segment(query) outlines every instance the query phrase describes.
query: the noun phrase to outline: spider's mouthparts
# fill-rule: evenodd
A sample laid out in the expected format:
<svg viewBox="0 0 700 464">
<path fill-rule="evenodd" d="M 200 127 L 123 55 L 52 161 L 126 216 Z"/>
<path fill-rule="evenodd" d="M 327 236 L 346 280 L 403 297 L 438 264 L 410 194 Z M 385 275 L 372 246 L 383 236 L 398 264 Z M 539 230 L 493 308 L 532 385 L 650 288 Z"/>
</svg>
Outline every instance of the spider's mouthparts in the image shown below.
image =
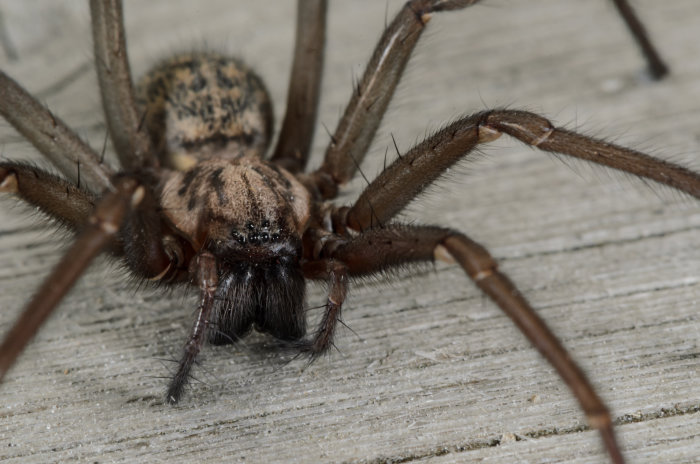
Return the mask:
<svg viewBox="0 0 700 464">
<path fill-rule="evenodd" d="M 226 261 L 219 266 L 219 284 L 216 295 L 211 321 L 214 329 L 210 335 L 210 342 L 217 344 L 230 343 L 242 337 L 254 326 L 258 331 L 268 333 L 281 340 L 298 340 L 306 333 L 306 320 L 304 311 L 305 283 L 299 260 L 288 255 L 280 255 L 276 261 L 253 262 L 244 260 L 233 262 Z"/>
</svg>

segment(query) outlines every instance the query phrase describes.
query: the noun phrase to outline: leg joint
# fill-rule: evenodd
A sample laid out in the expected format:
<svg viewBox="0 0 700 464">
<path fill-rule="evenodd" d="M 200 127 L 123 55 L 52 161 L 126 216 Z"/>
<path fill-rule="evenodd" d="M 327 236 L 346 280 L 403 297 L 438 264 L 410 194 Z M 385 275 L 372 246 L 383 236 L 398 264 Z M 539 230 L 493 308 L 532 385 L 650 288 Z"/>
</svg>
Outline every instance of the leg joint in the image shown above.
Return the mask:
<svg viewBox="0 0 700 464">
<path fill-rule="evenodd" d="M 548 139 L 555 129 L 549 120 L 539 115 L 527 111 L 509 110 L 489 112 L 485 117 L 482 124 L 496 131 L 505 133 L 520 140 L 525 143 L 535 147 L 541 144 Z"/>
<path fill-rule="evenodd" d="M 464 269 L 470 277 L 476 282 L 487 278 L 495 273 L 497 268 L 497 263 L 485 248 L 460 233 L 446 237 L 442 243 L 449 253 Z"/>
</svg>

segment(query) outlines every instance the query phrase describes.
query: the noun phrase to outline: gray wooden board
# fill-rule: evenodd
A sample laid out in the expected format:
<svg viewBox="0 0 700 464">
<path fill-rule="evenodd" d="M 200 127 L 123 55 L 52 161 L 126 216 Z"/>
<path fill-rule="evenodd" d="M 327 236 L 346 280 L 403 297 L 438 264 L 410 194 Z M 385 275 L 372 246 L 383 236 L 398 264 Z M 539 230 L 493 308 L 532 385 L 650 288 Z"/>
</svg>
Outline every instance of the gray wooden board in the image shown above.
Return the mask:
<svg viewBox="0 0 700 464">
<path fill-rule="evenodd" d="M 0 389 L 0 460 L 15 463 L 71 462 L 489 462 L 606 462 L 598 436 L 585 428 L 585 419 L 568 390 L 501 312 L 480 294 L 456 266 L 440 264 L 409 277 L 354 283 L 343 318 L 352 331 L 341 329 L 337 351 L 310 366 L 278 355 L 264 337 L 253 336 L 237 347 L 206 348 L 193 385 L 178 407 L 162 404 L 164 386 L 191 323 L 193 297 L 138 288 L 115 267 L 103 261 L 94 265 L 27 349 Z M 464 164 L 408 210 L 403 220 L 447 225 L 466 232 L 488 247 L 588 373 L 620 423 L 618 433 L 629 460 L 638 463 L 685 463 L 700 460 L 700 348 L 700 203 L 663 188 L 650 189 L 634 178 L 539 153 L 504 137 L 484 149 L 477 162 Z M 401 151 L 457 116 L 497 105 L 536 110 L 563 124 L 700 168 L 700 5 L 696 0 L 634 1 L 674 72 L 665 82 L 651 83 L 643 73 L 644 64 L 608 1 L 559 0 L 488 1 L 462 12 L 435 14 L 362 169 L 370 179 L 381 169 L 386 148 L 393 160 L 392 133 Z M 174 50 L 211 47 L 244 56 L 267 81 L 278 117 L 283 111 L 293 38 L 294 2 L 169 1 L 126 2 L 127 36 L 135 74 Z M 92 63 L 87 2 L 0 0 L 6 34 L 20 57 L 13 62 L 0 50 L 0 66 L 33 92 L 99 150 L 106 136 Z M 9 199 L 0 203 L 0 322 L 6 331 L 29 295 L 59 257 L 68 240 Z M 402 5 L 402 1 L 331 2 L 321 121 L 332 130 L 386 19 Z M 4 123 L 0 123 L 0 151 L 10 159 L 39 159 L 34 150 Z M 319 165 L 328 137 L 319 123 L 311 166 Z M 346 188 L 339 202 L 350 203 L 364 185 L 360 178 Z M 322 303 L 324 288 L 311 287 L 308 306 Z"/>
</svg>

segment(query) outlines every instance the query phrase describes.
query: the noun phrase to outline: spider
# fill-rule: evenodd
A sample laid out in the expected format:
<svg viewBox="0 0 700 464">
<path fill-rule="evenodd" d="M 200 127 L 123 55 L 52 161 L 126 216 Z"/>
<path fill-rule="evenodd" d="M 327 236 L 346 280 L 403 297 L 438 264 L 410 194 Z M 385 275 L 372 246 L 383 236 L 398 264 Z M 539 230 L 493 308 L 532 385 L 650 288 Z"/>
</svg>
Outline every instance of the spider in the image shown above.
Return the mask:
<svg viewBox="0 0 700 464">
<path fill-rule="evenodd" d="M 251 156 L 264 153 L 270 132 L 268 103 L 263 84 L 241 64 L 213 54 L 197 57 L 180 55 L 147 76 L 133 103 L 124 52 L 112 57 L 111 50 L 125 51 L 118 4 L 92 1 L 98 69 L 112 138 L 124 170 L 113 174 L 94 153 L 66 132 L 63 150 L 80 156 L 78 160 L 44 147 L 43 151 L 73 183 L 19 163 L 3 163 L 2 187 L 40 207 L 70 227 L 81 231 L 76 243 L 54 274 L 45 288 L 66 291 L 95 254 L 104 249 L 123 258 L 136 275 L 167 285 L 191 284 L 200 291 L 199 312 L 177 372 L 168 389 L 167 400 L 177 403 L 202 342 L 232 343 L 254 326 L 283 340 L 313 357 L 330 348 L 349 279 L 435 258 L 456 262 L 519 323 L 535 324 L 526 333 L 572 384 L 593 425 L 600 429 L 613 460 L 621 463 L 608 412 L 577 367 L 567 360 L 563 350 L 481 246 L 456 231 L 438 227 L 408 226 L 390 220 L 415 196 L 474 145 L 508 133 L 534 146 L 568 154 L 581 149 L 634 160 L 637 164 L 609 161 L 609 165 L 645 176 L 698 196 L 698 174 L 617 146 L 552 128 L 546 120 L 534 114 L 510 110 L 487 111 L 460 119 L 401 156 L 373 181 L 354 205 L 342 208 L 328 202 L 355 172 L 394 88 L 385 79 L 398 79 L 405 60 L 397 58 L 403 48 L 406 60 L 428 19 L 431 1 L 408 3 L 388 28 L 378 50 L 396 45 L 399 50 L 382 54 L 397 71 L 376 80 L 363 78 L 352 101 L 373 100 L 362 113 L 360 130 L 370 132 L 355 137 L 344 127 L 350 118 L 345 116 L 334 134 L 324 163 L 319 170 L 303 173 L 315 112 L 317 75 L 308 69 L 320 66 L 320 54 L 306 55 L 303 70 L 294 72 L 290 95 L 299 97 L 299 89 L 312 87 L 299 112 L 292 101 L 286 121 L 270 164 Z M 162 105 L 182 84 L 206 95 L 223 87 L 246 88 L 251 100 L 229 102 L 244 109 L 232 129 L 202 136 L 199 126 L 192 137 L 189 113 L 213 113 L 203 101 L 176 101 L 175 133 L 164 132 Z M 55 137 L 64 129 L 56 119 L 38 107 L 18 118 L 16 110 L 35 103 L 4 75 L 2 100 L 15 112 L 3 115 L 20 129 L 41 128 L 28 139 L 39 146 L 47 132 Z M 37 314 L 48 315 L 61 296 L 40 290 L 2 347 L 3 374 L 42 321 L 26 322 Z M 325 315 L 315 334 L 305 339 L 305 318 L 302 311 L 304 279 L 325 281 L 330 286 Z M 322 43 L 323 19 L 312 20 L 301 40 Z M 303 19 L 324 17 L 322 4 L 300 3 Z M 476 2 L 435 2 L 435 9 L 464 7 Z M 391 41 L 397 29 L 407 28 L 403 40 Z M 375 94 L 367 84 L 378 81 L 383 91 Z M 168 74 L 182 75 L 182 80 L 168 85 Z M 369 64 L 366 76 L 377 77 L 372 69 L 376 61 Z M 346 114 L 355 118 L 351 101 Z M 149 101 L 148 110 L 139 111 L 145 101 Z M 285 132 L 285 127 L 294 127 L 298 132 Z"/>
</svg>

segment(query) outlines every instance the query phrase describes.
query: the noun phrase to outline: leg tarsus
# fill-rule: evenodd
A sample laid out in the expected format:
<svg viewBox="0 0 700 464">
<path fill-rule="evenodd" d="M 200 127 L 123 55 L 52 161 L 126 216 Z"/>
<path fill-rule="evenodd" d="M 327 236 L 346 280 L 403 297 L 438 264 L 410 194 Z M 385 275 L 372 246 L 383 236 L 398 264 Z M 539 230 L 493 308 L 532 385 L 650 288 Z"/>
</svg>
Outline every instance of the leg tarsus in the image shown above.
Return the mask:
<svg viewBox="0 0 700 464">
<path fill-rule="evenodd" d="M 601 435 L 603 440 L 604 446 L 614 464 L 624 464 L 625 460 L 620 450 L 619 444 L 618 444 L 612 424 L 608 414 L 608 421 L 607 425 L 595 427 Z"/>
<path fill-rule="evenodd" d="M 669 70 L 652 43 L 643 25 L 635 13 L 628 0 L 613 0 L 613 2 L 630 32 L 640 48 L 648 64 L 649 73 L 654 79 L 659 80 L 668 74 Z"/>
</svg>

